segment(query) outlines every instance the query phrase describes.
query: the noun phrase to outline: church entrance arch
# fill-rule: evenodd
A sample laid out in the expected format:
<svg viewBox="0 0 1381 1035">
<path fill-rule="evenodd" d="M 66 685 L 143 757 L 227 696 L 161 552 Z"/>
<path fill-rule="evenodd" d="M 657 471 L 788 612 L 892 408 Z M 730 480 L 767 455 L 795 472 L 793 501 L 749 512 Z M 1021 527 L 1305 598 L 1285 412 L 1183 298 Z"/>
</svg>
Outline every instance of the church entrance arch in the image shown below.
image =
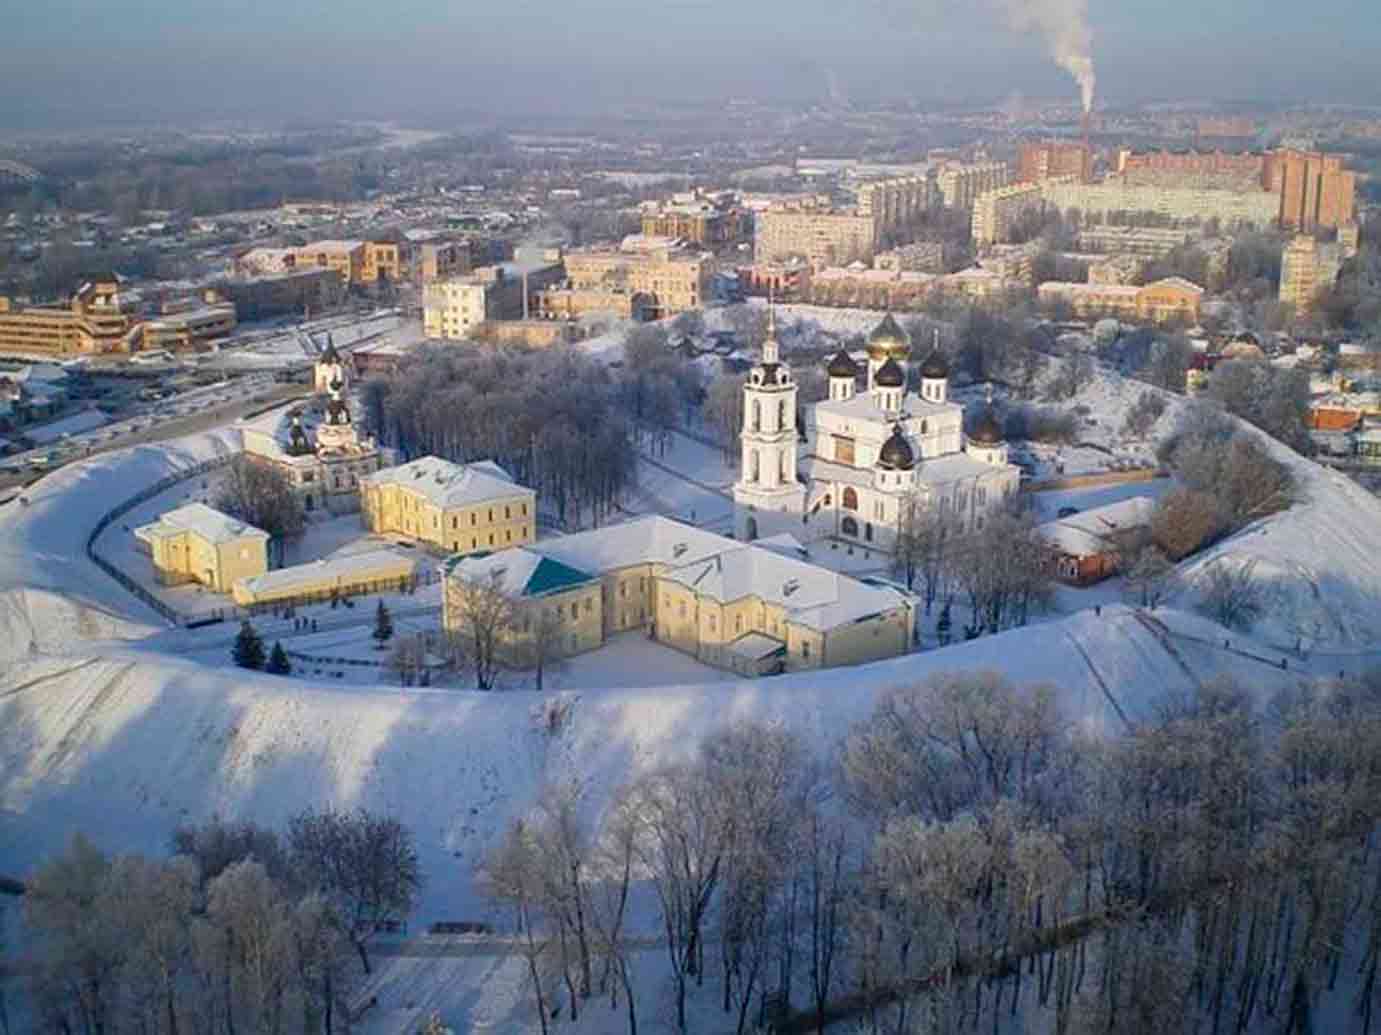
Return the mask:
<svg viewBox="0 0 1381 1035">
<path fill-rule="evenodd" d="M 845 516 L 842 520 L 841 525 L 841 529 L 844 534 L 853 537 L 858 537 L 858 522 L 852 516 Z"/>
<path fill-rule="evenodd" d="M 750 515 L 747 519 L 746 523 L 745 534 L 746 541 L 755 541 L 758 537 L 758 525 L 755 517 Z"/>
</svg>

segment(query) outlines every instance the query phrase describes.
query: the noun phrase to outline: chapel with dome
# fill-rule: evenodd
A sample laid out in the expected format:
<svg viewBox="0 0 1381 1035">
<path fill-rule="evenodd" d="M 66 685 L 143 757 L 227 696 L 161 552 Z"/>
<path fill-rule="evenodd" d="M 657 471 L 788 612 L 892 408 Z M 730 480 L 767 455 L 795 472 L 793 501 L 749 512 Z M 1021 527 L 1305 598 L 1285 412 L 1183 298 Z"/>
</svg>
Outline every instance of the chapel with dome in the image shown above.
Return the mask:
<svg viewBox="0 0 1381 1035">
<path fill-rule="evenodd" d="M 963 406 L 949 400 L 950 365 L 936 344 L 918 366 L 917 391 L 910 387 L 911 341 L 889 312 L 868 336 L 864 369 L 842 350 L 827 362 L 828 389 L 825 400 L 803 408 L 803 427 L 796 428 L 797 388 L 780 356 L 774 331 L 763 347 L 763 359 L 745 380 L 741 476 L 734 488 L 736 537 L 749 540 L 786 531 L 804 539 L 834 538 L 890 551 L 907 506 L 932 505 L 969 530 L 980 528 L 987 513 L 1017 491 L 1020 470 L 1012 464 L 990 397 L 966 436 Z"/>
</svg>

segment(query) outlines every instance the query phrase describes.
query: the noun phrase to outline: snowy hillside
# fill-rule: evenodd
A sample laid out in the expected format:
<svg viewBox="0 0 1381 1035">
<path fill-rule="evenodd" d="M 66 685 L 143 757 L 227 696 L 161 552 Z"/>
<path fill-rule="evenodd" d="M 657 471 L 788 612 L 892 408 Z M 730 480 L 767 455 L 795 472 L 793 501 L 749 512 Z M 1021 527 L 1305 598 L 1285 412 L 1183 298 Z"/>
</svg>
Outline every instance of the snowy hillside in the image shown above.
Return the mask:
<svg viewBox="0 0 1381 1035">
<path fill-rule="evenodd" d="M 691 749 L 709 732 L 739 717 L 783 723 L 823 752 L 870 710 L 879 693 L 938 671 L 991 666 L 1025 685 L 1047 682 L 1060 688 L 1059 704 L 1071 722 L 1115 732 L 1160 696 L 1243 663 L 1228 655 L 1186 644 L 1173 655 L 1131 611 L 1118 607 L 861 668 L 710 685 L 565 693 L 571 715 L 558 735 L 546 733 L 544 696 L 535 694 L 340 688 L 225 670 L 146 653 L 109 651 L 103 657 L 34 660 L 10 669 L 0 708 L 0 807 L 8 867 L 22 871 L 79 828 L 110 847 L 160 849 L 176 823 L 218 814 L 277 822 L 307 805 L 361 803 L 397 814 L 416 832 L 430 881 L 420 919 L 471 913 L 469 871 L 511 817 L 527 809 L 544 779 L 578 779 L 587 787 L 592 809 L 640 768 Z M 1252 676 L 1265 675 L 1267 689 L 1275 684 L 1269 667 L 1254 666 Z"/>
<path fill-rule="evenodd" d="M 241 449 L 238 432 L 226 431 L 193 436 L 157 446 L 137 446 L 64 467 L 31 486 L 22 497 L 0 507 L 0 668 L 34 650 L 62 650 L 79 640 L 138 637 L 159 619 L 90 562 L 85 553 L 86 540 L 102 514 L 146 487 L 208 459 L 231 454 Z"/>
</svg>

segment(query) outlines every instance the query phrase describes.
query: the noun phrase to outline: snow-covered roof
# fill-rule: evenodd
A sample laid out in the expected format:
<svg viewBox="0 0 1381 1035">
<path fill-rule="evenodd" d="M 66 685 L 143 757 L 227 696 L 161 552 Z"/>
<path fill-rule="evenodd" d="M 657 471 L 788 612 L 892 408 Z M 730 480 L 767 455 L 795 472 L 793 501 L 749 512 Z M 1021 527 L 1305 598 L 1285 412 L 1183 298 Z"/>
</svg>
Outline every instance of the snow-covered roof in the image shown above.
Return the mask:
<svg viewBox="0 0 1381 1035">
<path fill-rule="evenodd" d="M 1088 556 L 1108 551 L 1116 545 L 1110 537 L 1121 532 L 1147 527 L 1153 515 L 1155 503 L 1152 497 L 1143 495 L 1129 498 L 1036 526 L 1037 534 L 1060 552 L 1072 556 Z"/>
<path fill-rule="evenodd" d="M 919 462 L 914 469 L 919 482 L 931 485 L 943 485 L 969 478 L 975 478 L 1001 469 L 973 458 L 964 453 L 955 453 Z"/>
<path fill-rule="evenodd" d="M 347 253 L 363 247 L 364 242 L 360 240 L 346 240 L 332 239 L 312 242 L 297 251 L 304 252 L 333 253 Z"/>
<path fill-rule="evenodd" d="M 321 559 L 310 563 L 273 570 L 259 575 L 243 577 L 236 580 L 235 586 L 247 589 L 252 595 L 281 594 L 295 589 L 318 585 L 324 580 L 367 580 L 394 578 L 412 574 L 416 567 L 416 556 L 395 548 L 381 548 Z"/>
<path fill-rule="evenodd" d="M 504 469 L 492 461 L 480 461 L 462 465 L 434 456 L 427 456 L 397 467 L 381 470 L 361 480 L 365 483 L 377 487 L 396 485 L 419 493 L 436 505 L 445 508 L 468 505 L 523 495 L 535 495 L 532 490 L 516 484 Z"/>
<path fill-rule="evenodd" d="M 821 631 L 877 616 L 902 604 L 905 598 L 894 590 L 871 586 L 838 572 L 752 544 L 734 544 L 730 549 L 670 571 L 666 577 L 724 605 L 752 596 L 785 609 L 789 620 Z"/>
<path fill-rule="evenodd" d="M 627 522 L 593 530 L 540 541 L 531 548 L 579 569 L 601 574 L 638 564 L 677 565 L 711 556 L 737 544 L 732 540 L 659 515 L 649 515 Z"/>
<path fill-rule="evenodd" d="M 213 544 L 221 545 L 245 538 L 270 538 L 269 533 L 200 502 L 194 502 L 164 513 L 156 522 L 134 529 L 134 535 L 142 541 L 150 543 L 157 539 L 191 533 Z"/>
<path fill-rule="evenodd" d="M 570 589 L 597 580 L 596 576 L 526 547 L 516 547 L 488 555 L 459 558 L 447 564 L 447 572 L 468 581 L 496 579 L 499 587 L 505 594 L 515 597 L 535 597 Z"/>
<path fill-rule="evenodd" d="M 780 640 L 759 632 L 750 632 L 744 634 L 731 642 L 727 647 L 731 652 L 751 661 L 758 661 L 786 651 L 786 644 Z"/>
</svg>

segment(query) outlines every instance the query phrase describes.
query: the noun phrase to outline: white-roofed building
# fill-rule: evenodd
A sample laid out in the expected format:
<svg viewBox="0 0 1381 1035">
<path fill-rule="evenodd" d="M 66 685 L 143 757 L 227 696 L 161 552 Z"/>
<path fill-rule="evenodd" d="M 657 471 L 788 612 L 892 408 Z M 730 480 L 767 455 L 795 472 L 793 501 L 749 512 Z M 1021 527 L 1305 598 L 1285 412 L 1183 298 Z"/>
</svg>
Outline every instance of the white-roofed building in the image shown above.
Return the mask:
<svg viewBox="0 0 1381 1035">
<path fill-rule="evenodd" d="M 1117 573 L 1126 555 L 1147 539 L 1155 507 L 1154 500 L 1148 496 L 1136 496 L 1038 525 L 1034 531 L 1052 551 L 1056 576 L 1070 584 L 1083 586 L 1098 582 Z"/>
<path fill-rule="evenodd" d="M 559 562 L 570 588 L 588 584 L 570 580 L 576 576 L 597 582 L 600 639 L 619 632 L 642 629 L 658 640 L 704 662 L 750 676 L 790 670 L 857 663 L 894 656 L 909 649 L 915 617 L 914 597 L 896 587 L 854 579 L 809 562 L 806 548 L 787 535 L 748 545 L 660 516 L 649 516 L 595 530 L 542 540 L 527 547 L 451 564 L 449 577 L 474 577 L 496 570 L 503 572 L 503 588 L 516 600 L 533 596 L 533 581 L 543 587 L 563 580 L 541 579 L 540 558 Z"/>
<path fill-rule="evenodd" d="M 236 580 L 263 574 L 267 569 L 270 534 L 201 503 L 191 503 L 163 514 L 158 521 L 135 529 L 133 534 L 149 551 L 159 581 L 166 585 L 199 582 L 218 592 L 229 592 Z"/>
<path fill-rule="evenodd" d="M 371 593 L 403 591 L 413 585 L 417 569 L 417 558 L 403 549 L 383 547 L 328 558 L 236 579 L 232 585 L 236 604 L 243 607 L 255 607 L 273 604 L 302 604 Z"/>
<path fill-rule="evenodd" d="M 460 464 L 430 455 L 396 467 L 384 469 L 360 480 L 360 504 L 367 528 L 378 534 L 396 534 L 411 537 L 447 552 L 465 554 L 493 551 L 531 543 L 536 537 L 537 493 L 516 483 L 505 469 L 490 460 Z"/>
</svg>

